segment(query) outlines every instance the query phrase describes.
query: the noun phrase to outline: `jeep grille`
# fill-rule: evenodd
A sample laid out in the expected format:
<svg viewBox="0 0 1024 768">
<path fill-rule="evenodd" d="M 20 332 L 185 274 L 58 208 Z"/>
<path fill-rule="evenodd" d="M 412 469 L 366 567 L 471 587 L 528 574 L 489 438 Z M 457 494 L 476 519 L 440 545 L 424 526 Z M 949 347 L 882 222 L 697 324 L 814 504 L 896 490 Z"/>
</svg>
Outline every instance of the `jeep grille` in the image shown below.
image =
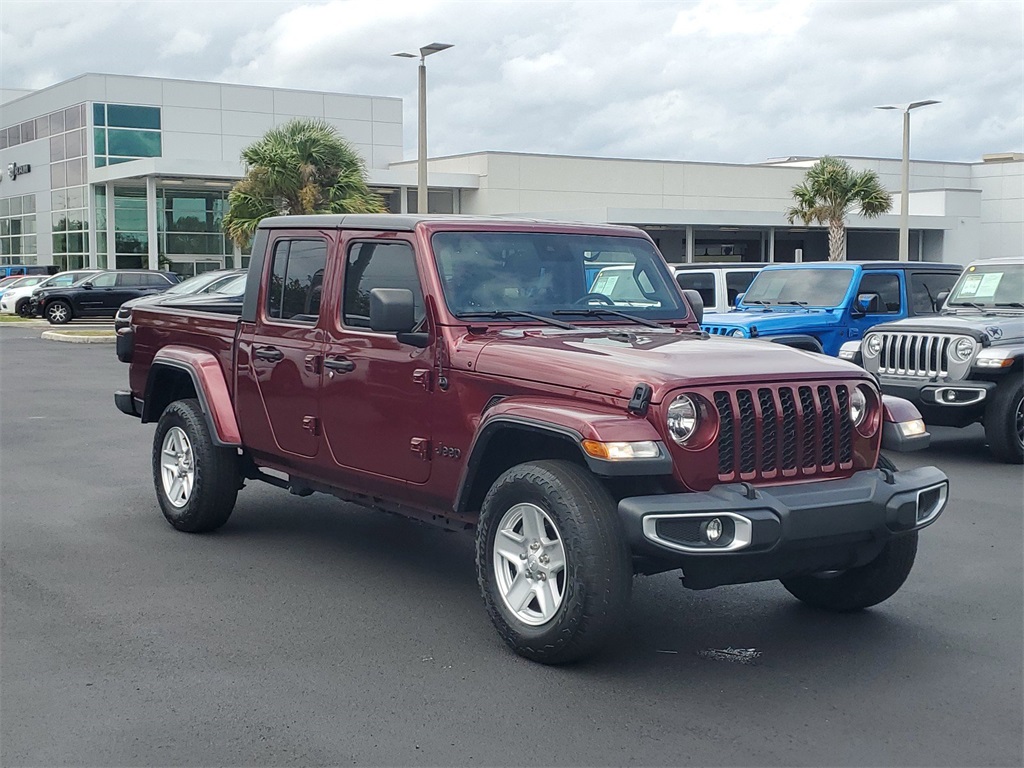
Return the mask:
<svg viewBox="0 0 1024 768">
<path fill-rule="evenodd" d="M 711 325 L 701 325 L 702 330 L 711 335 L 719 335 L 728 336 L 736 327 Z"/>
<path fill-rule="evenodd" d="M 877 372 L 881 374 L 922 378 L 944 377 L 948 375 L 949 363 L 948 353 L 950 345 L 955 336 L 912 333 L 878 333 L 882 338 L 882 347 L 877 359 Z"/>
<path fill-rule="evenodd" d="M 844 384 L 810 384 L 801 386 L 751 389 L 741 388 L 714 391 L 713 398 L 719 420 L 718 451 L 718 479 L 722 481 L 779 479 L 787 477 L 828 474 L 850 469 L 853 463 L 852 426 L 849 419 L 849 388 Z"/>
</svg>

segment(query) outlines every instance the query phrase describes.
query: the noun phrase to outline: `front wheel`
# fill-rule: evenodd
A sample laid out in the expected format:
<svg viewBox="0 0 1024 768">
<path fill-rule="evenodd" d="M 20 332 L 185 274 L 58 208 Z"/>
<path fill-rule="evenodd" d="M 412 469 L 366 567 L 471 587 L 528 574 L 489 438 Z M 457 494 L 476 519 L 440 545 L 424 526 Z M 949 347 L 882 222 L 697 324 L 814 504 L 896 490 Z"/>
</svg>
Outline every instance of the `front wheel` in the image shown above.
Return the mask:
<svg viewBox="0 0 1024 768">
<path fill-rule="evenodd" d="M 71 305 L 62 300 L 55 300 L 48 304 L 45 309 L 45 315 L 48 321 L 52 324 L 66 324 L 72 319 L 73 315 Z"/>
<path fill-rule="evenodd" d="M 488 613 L 502 638 L 520 656 L 547 664 L 567 663 L 583 658 L 600 648 L 626 618 L 632 583 L 632 564 L 613 499 L 604 487 L 585 469 L 568 461 L 540 461 L 517 465 L 500 476 L 484 499 L 477 532 L 477 567 L 479 584 Z"/>
<path fill-rule="evenodd" d="M 914 531 L 892 538 L 875 559 L 862 566 L 841 571 L 833 571 L 781 579 L 782 585 L 793 595 L 803 602 L 820 609 L 836 612 L 852 612 L 873 606 L 886 600 L 900 589 L 911 572 L 915 559 L 918 543 L 918 532 Z"/>
<path fill-rule="evenodd" d="M 154 439 L 152 459 L 155 488 L 161 509 L 168 522 L 176 529 L 187 532 L 206 532 L 215 530 L 226 523 L 234 507 L 240 482 L 237 453 L 235 449 L 218 447 L 212 441 L 209 427 L 198 400 L 188 399 L 173 402 L 165 409 L 158 422 Z"/>
<path fill-rule="evenodd" d="M 20 317 L 29 317 L 28 313 L 29 299 L 26 297 L 17 300 L 14 309 L 14 314 Z"/>
<path fill-rule="evenodd" d="M 999 384 L 986 409 L 984 420 L 985 431 L 990 450 L 997 459 L 1006 463 L 1017 464 L 1024 463 L 1024 379 L 1017 373 Z"/>
</svg>

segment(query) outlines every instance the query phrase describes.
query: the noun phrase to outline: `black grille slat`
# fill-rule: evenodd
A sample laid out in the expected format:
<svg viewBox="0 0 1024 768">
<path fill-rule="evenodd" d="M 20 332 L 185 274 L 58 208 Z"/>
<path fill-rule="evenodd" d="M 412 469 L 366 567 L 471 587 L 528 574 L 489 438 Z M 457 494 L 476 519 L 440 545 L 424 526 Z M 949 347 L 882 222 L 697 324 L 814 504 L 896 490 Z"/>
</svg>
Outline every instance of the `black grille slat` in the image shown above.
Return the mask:
<svg viewBox="0 0 1024 768">
<path fill-rule="evenodd" d="M 741 473 L 753 473 L 756 467 L 756 454 L 757 448 L 755 437 L 756 414 L 751 393 L 747 390 L 739 390 L 736 394 L 737 398 L 739 421 L 739 439 L 740 459 L 739 463 Z"/>
<path fill-rule="evenodd" d="M 839 435 L 839 447 L 840 463 L 846 464 L 852 461 L 852 436 L 849 415 L 849 389 L 845 386 L 839 386 L 836 391 L 839 407 L 839 422 L 840 426 Z"/>
<path fill-rule="evenodd" d="M 761 408 L 762 420 L 760 472 L 774 472 L 777 467 L 777 459 L 778 441 L 777 437 L 778 419 L 773 393 L 770 389 L 758 389 L 758 400 Z"/>
<path fill-rule="evenodd" d="M 822 386 L 817 387 L 817 392 L 820 403 L 821 421 L 820 445 L 821 449 L 821 464 L 828 466 L 835 464 L 835 442 L 836 438 L 835 407 L 832 402 L 831 389 L 827 386 Z"/>
<path fill-rule="evenodd" d="M 716 392 L 714 395 L 715 403 L 719 418 L 719 441 L 718 445 L 719 457 L 719 476 L 731 475 L 734 471 L 734 426 L 729 394 L 725 392 Z"/>
<path fill-rule="evenodd" d="M 803 441 L 802 447 L 803 451 L 802 468 L 813 468 L 818 464 L 816 447 L 817 429 L 817 414 L 811 387 L 798 387 L 802 415 Z"/>
<path fill-rule="evenodd" d="M 782 453 L 782 470 L 795 470 L 797 465 L 797 409 L 792 390 L 788 388 L 780 388 L 779 393 L 780 404 L 783 416 L 782 421 L 783 446 Z"/>
</svg>

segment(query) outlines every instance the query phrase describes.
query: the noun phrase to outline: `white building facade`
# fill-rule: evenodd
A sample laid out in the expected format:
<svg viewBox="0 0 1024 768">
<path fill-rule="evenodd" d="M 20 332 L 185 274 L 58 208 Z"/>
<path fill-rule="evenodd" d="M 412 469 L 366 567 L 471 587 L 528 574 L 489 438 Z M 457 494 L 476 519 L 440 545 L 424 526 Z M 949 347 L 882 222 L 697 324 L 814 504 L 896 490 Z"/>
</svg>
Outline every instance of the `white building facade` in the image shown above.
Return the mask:
<svg viewBox="0 0 1024 768">
<path fill-rule="evenodd" d="M 243 174 L 240 151 L 272 128 L 297 117 L 321 118 L 337 128 L 366 161 L 371 187 L 384 196 L 393 212 L 416 211 L 416 161 L 403 161 L 401 99 L 117 75 L 87 74 L 38 91 L 3 91 L 0 101 L 0 264 L 51 264 L 63 268 L 168 268 L 186 275 L 223 266 L 245 266 L 248 258 L 220 231 L 229 189 Z M 432 213 L 503 214 L 639 225 L 650 233 L 670 261 L 812 261 L 828 258 L 825 229 L 788 223 L 783 212 L 793 203 L 790 192 L 816 158 L 794 158 L 751 165 L 590 158 L 495 152 L 483 152 L 429 160 L 429 208 Z M 1024 255 L 1024 154 L 990 155 L 978 163 L 912 162 L 910 188 L 911 259 L 964 262 L 987 256 Z M 853 215 L 848 222 L 848 255 L 850 259 L 896 258 L 898 212 L 868 220 Z M 876 170 L 887 189 L 900 190 L 899 159 L 848 158 L 854 167 Z"/>
</svg>

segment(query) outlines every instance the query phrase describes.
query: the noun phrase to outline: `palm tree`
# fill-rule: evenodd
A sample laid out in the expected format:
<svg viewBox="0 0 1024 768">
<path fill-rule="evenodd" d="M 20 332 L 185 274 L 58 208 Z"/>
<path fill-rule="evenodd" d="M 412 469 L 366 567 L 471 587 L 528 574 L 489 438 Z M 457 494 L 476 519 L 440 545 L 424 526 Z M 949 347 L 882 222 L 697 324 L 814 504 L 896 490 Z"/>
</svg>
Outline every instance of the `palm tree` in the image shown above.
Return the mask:
<svg viewBox="0 0 1024 768">
<path fill-rule="evenodd" d="M 890 193 L 883 187 L 876 173 L 870 170 L 854 171 L 846 161 L 835 157 L 824 156 L 807 171 L 804 181 L 791 190 L 797 204 L 787 210 L 786 215 L 791 224 L 799 217 L 807 226 L 813 222 L 829 225 L 829 261 L 844 261 L 846 257 L 846 234 L 845 217 L 855 206 L 859 214 L 867 218 L 875 218 L 890 211 L 892 201 Z"/>
<path fill-rule="evenodd" d="M 225 233 L 242 248 L 248 243 L 262 218 L 275 215 L 329 213 L 381 213 L 387 210 L 383 199 L 368 189 L 365 163 L 347 141 L 327 122 L 317 119 L 296 119 L 269 131 L 261 138 L 243 150 L 242 159 L 246 168 L 246 176 L 234 185 L 228 196 L 229 208 L 222 221 Z"/>
</svg>

